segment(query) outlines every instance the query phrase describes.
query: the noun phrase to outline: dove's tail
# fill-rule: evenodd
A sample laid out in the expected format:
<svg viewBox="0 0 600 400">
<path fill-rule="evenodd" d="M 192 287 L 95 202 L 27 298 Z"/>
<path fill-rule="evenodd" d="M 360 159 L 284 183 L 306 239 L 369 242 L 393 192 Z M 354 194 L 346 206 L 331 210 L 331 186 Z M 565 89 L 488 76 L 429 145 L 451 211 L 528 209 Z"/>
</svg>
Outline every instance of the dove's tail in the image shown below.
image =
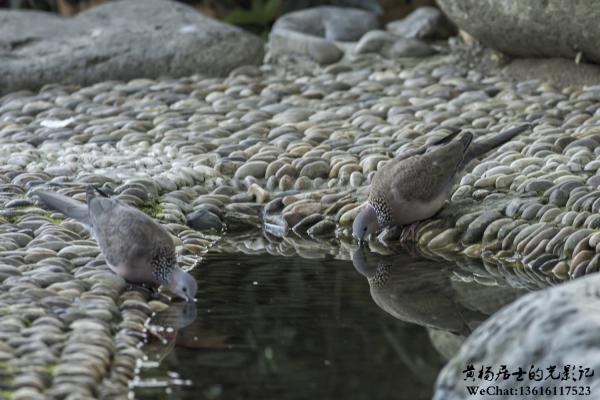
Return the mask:
<svg viewBox="0 0 600 400">
<path fill-rule="evenodd" d="M 463 157 L 462 161 L 458 164 L 457 169 L 458 170 L 460 170 L 465 163 L 465 158 L 468 154 L 473 139 L 473 135 L 472 133 L 467 131 L 468 132 L 464 132 L 458 140 L 463 147 L 462 155 Z"/>
<path fill-rule="evenodd" d="M 475 141 L 468 149 L 466 153 L 461 167 L 463 167 L 472 160 L 509 141 L 514 137 L 532 127 L 531 123 L 523 123 L 507 129 L 496 135 L 486 140 Z"/>
<path fill-rule="evenodd" d="M 53 192 L 40 190 L 35 192 L 35 193 L 41 201 L 49 207 L 64 214 L 67 217 L 75 219 L 87 226 L 90 226 L 89 219 L 88 208 L 86 204 L 74 200 L 66 196 Z"/>
<path fill-rule="evenodd" d="M 89 185 L 86 190 L 86 198 L 89 205 L 89 201 L 98 195 L 102 196 L 100 197 L 110 198 L 109 194 L 105 192 L 106 191 L 102 189 L 92 185 Z"/>
<path fill-rule="evenodd" d="M 448 128 L 451 132 L 447 135 L 443 137 L 435 142 L 431 144 L 435 146 L 446 144 L 451 142 L 461 131 L 459 128 L 451 127 L 452 128 Z"/>
<path fill-rule="evenodd" d="M 470 149 L 470 146 L 473 139 L 473 134 L 470 132 L 465 132 L 460 138 L 459 140 L 462 144 L 464 148 L 465 154 L 466 155 Z"/>
</svg>

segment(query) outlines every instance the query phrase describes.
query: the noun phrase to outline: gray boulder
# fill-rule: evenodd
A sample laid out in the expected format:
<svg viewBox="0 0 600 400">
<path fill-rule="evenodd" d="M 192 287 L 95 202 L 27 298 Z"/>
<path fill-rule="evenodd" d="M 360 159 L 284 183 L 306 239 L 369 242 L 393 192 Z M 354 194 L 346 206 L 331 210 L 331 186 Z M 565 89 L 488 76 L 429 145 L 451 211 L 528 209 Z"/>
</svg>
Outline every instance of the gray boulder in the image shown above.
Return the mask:
<svg viewBox="0 0 600 400">
<path fill-rule="evenodd" d="M 278 31 L 272 31 L 269 35 L 269 41 L 268 45 L 270 55 L 276 59 L 283 55 L 295 55 L 309 58 L 320 64 L 325 65 L 333 63 L 341 59 L 345 52 L 334 43 L 321 38 L 308 35 L 288 30 L 280 30 Z"/>
<path fill-rule="evenodd" d="M 176 77 L 199 73 L 215 76 L 225 75 L 240 65 L 261 63 L 264 55 L 263 42 L 256 36 L 204 16 L 189 6 L 170 1 L 156 0 L 126 0 L 104 4 L 90 9 L 71 19 L 48 13 L 29 11 L 0 11 L 0 91 L 5 93 L 22 89 L 34 89 L 48 83 L 57 82 L 84 85 L 106 80 L 128 80 L 134 78 L 168 76 Z"/>
<path fill-rule="evenodd" d="M 580 368 L 588 368 L 597 374 L 600 369 L 600 342 L 598 335 L 600 324 L 598 313 L 600 306 L 600 275 L 594 274 L 558 286 L 525 295 L 495 314 L 475 330 L 462 346 L 457 355 L 444 367 L 437 379 L 434 400 L 481 399 L 491 397 L 468 395 L 467 386 L 479 386 L 479 390 L 490 388 L 495 394 L 498 389 L 503 393 L 510 393 L 510 389 L 524 384 L 544 389 L 544 393 L 536 398 L 553 399 L 576 398 L 592 398 L 588 396 L 567 396 L 545 390 L 556 386 L 590 386 L 592 394 L 600 392 L 600 380 L 593 378 L 579 377 Z M 507 379 L 480 380 L 477 375 L 480 368 L 490 366 L 494 374 L 500 370 L 501 366 L 505 364 L 510 373 L 517 372 L 520 366 L 525 372 L 523 382 L 516 381 L 517 377 L 512 375 Z M 546 369 L 555 366 L 554 376 L 563 372 L 566 365 L 575 365 L 575 370 L 571 369 L 568 381 L 545 379 L 551 372 Z M 504 399 L 524 399 L 520 393 L 496 397 Z M 539 378 L 538 367 L 543 375 L 541 381 L 529 380 L 529 371 L 533 364 L 533 379 Z M 465 372 L 471 364 L 475 370 L 474 378 L 469 377 Z"/>
<path fill-rule="evenodd" d="M 580 50 L 591 61 L 600 62 L 600 48 L 597 44 L 600 36 L 600 27 L 598 23 L 600 16 L 600 10 L 593 1 L 533 0 L 438 0 L 438 4 L 445 13 L 457 26 L 487 45 L 513 56 L 541 56 L 574 58 Z"/>
<path fill-rule="evenodd" d="M 288 13 L 282 16 L 275 23 L 269 36 L 269 50 L 272 56 L 276 57 L 286 54 L 294 54 L 308 57 L 321 64 L 329 64 L 337 61 L 343 56 L 344 52 L 335 42 L 350 42 L 358 40 L 362 35 L 371 30 L 378 28 L 379 24 L 377 14 L 368 11 L 344 7 L 322 6 Z"/>
<path fill-rule="evenodd" d="M 395 35 L 389 32 L 380 30 L 373 30 L 366 33 L 355 46 L 354 50 L 355 54 L 378 53 L 385 57 L 391 58 L 398 57 L 423 57 L 437 53 L 434 49 L 426 43 L 418 39 L 404 37 Z"/>
<path fill-rule="evenodd" d="M 423 39 L 445 39 L 452 35 L 455 30 L 451 23 L 437 7 L 425 6 L 417 9 L 403 19 L 391 22 L 386 25 L 386 30 L 394 34 L 408 38 Z"/>
<path fill-rule="evenodd" d="M 284 15 L 277 20 L 273 27 L 272 31 L 288 30 L 313 36 L 320 37 L 332 41 L 356 41 L 365 33 L 370 30 L 377 29 L 379 25 L 377 16 L 375 13 L 363 10 L 345 7 L 323 6 L 292 12 Z"/>
</svg>

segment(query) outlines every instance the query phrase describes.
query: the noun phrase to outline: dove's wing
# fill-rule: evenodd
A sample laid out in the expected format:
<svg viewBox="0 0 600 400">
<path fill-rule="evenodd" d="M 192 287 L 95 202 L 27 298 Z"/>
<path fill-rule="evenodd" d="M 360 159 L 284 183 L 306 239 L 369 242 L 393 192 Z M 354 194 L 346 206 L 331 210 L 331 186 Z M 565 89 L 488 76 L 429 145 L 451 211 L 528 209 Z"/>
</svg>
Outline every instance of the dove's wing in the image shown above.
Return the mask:
<svg viewBox="0 0 600 400">
<path fill-rule="evenodd" d="M 464 153 L 470 142 L 472 135 L 466 132 L 460 139 L 439 147 L 424 154 L 414 156 L 404 160 L 390 162 L 378 171 L 373 180 L 371 188 L 371 198 L 384 198 L 396 224 L 403 225 L 431 217 L 440 209 L 447 198 L 454 182 L 458 167 L 462 161 Z"/>
<path fill-rule="evenodd" d="M 451 128 L 450 133 L 437 140 L 427 144 L 425 144 L 415 149 L 405 151 L 394 158 L 395 161 L 401 161 L 417 155 L 423 154 L 436 148 L 451 142 L 460 132 L 460 130 L 456 128 Z"/>
<path fill-rule="evenodd" d="M 461 142 L 457 141 L 425 154 L 412 157 L 397 164 L 392 167 L 389 175 L 391 200 L 399 199 L 426 202 L 435 198 L 443 192 L 449 190 L 453 183 L 459 165 L 463 158 L 464 148 Z"/>
<path fill-rule="evenodd" d="M 146 282 L 153 282 L 154 278 L 152 274 L 152 259 L 158 249 L 166 248 L 174 253 L 173 242 L 167 231 L 144 213 L 117 200 L 103 197 L 93 197 L 88 200 L 89 216 L 94 235 L 98 241 L 110 266 L 120 275 L 131 281 Z"/>
</svg>

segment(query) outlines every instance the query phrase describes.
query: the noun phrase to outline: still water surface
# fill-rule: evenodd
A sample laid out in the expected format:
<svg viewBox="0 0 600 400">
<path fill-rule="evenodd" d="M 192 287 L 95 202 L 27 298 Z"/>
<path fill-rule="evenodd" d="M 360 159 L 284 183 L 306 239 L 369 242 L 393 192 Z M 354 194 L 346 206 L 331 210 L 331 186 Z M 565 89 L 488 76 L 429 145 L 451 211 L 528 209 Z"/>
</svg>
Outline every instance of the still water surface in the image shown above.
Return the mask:
<svg viewBox="0 0 600 400">
<path fill-rule="evenodd" d="M 178 303 L 158 315 L 152 322 L 153 326 L 167 329 L 157 333 L 145 348 L 150 360 L 139 373 L 139 387 L 134 389 L 135 398 L 142 399 L 358 399 L 430 399 L 437 374 L 451 354 L 469 333 L 492 313 L 524 292 L 510 287 L 488 286 L 454 279 L 452 263 L 426 260 L 403 254 L 384 256 L 360 250 L 353 255 L 353 262 L 330 258 L 314 259 L 290 256 L 209 253 L 194 272 L 198 281 L 197 304 Z"/>
</svg>

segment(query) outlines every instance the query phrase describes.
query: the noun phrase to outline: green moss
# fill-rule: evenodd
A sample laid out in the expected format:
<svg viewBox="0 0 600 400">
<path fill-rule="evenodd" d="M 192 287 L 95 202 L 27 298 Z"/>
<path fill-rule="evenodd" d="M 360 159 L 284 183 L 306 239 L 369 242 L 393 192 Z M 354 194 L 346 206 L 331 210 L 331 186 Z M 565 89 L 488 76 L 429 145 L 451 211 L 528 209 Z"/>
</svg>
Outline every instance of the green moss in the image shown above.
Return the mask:
<svg viewBox="0 0 600 400">
<path fill-rule="evenodd" d="M 8 399 L 12 398 L 14 392 L 10 390 L 0 390 L 0 399 Z"/>
<path fill-rule="evenodd" d="M 24 214 L 6 215 L 3 217 L 7 222 L 12 224 L 16 223 L 23 217 L 29 214 L 27 213 L 22 213 Z M 35 214 L 43 216 L 48 218 L 55 224 L 60 224 L 62 220 L 57 218 L 52 218 L 52 212 L 46 211 L 41 212 L 37 210 L 36 210 Z M 27 208 L 28 207 L 22 206 L 19 207 L 14 207 L 15 210 Z"/>
<path fill-rule="evenodd" d="M 148 215 L 153 218 L 154 218 L 160 213 L 164 210 L 162 208 L 160 205 L 160 197 L 153 197 L 143 202 L 140 207 L 140 210 Z"/>
<path fill-rule="evenodd" d="M 13 215 L 9 216 L 4 216 L 4 218 L 7 222 L 11 224 L 15 224 L 22 216 L 23 215 Z"/>
<path fill-rule="evenodd" d="M 56 364 L 51 364 L 47 366 L 47 370 L 49 374 L 54 375 L 56 370 L 57 366 Z"/>
<path fill-rule="evenodd" d="M 44 216 L 48 218 L 55 224 L 60 224 L 62 221 L 62 219 L 58 218 L 53 218 L 51 212 L 43 212 L 45 213 L 40 213 L 38 214 Z"/>
<path fill-rule="evenodd" d="M 16 212 L 15 215 L 4 215 L 3 218 L 7 222 L 12 224 L 16 223 L 23 217 L 30 214 L 27 210 L 34 208 L 34 206 L 27 204 L 17 205 L 10 208 L 10 210 L 23 211 L 21 212 Z M 61 222 L 61 219 L 51 218 L 52 212 L 48 211 L 41 211 L 35 207 L 35 211 L 31 214 L 34 214 L 44 216 L 52 220 L 53 223 L 58 224 Z"/>
<path fill-rule="evenodd" d="M 282 0 L 251 0 L 249 9 L 240 7 L 234 8 L 229 14 L 224 17 L 224 21 L 230 24 L 234 24 L 252 31 L 265 39 L 268 34 L 269 28 L 281 13 L 282 4 Z"/>
</svg>

